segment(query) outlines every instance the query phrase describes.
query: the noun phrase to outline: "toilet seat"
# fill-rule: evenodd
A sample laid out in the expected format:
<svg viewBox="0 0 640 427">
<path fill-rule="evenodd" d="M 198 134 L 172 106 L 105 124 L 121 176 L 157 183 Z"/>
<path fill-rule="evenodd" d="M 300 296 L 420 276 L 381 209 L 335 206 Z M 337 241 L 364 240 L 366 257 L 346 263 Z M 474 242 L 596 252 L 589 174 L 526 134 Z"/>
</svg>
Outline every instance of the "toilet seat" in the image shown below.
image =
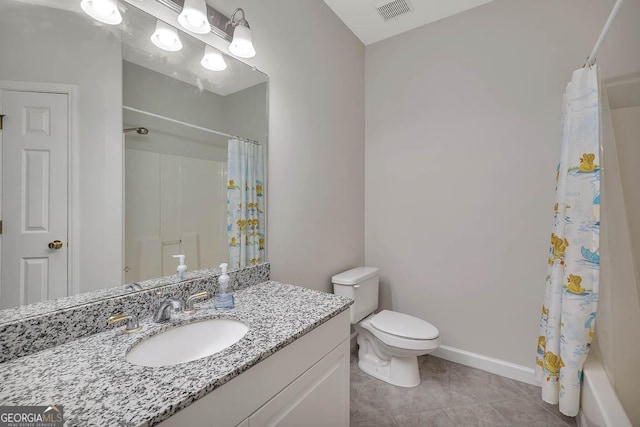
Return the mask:
<svg viewBox="0 0 640 427">
<path fill-rule="evenodd" d="M 373 316 L 370 320 L 372 326 L 382 332 L 401 337 L 411 339 L 426 340 L 430 340 L 438 338 L 439 332 L 435 326 L 423 320 L 413 316 L 388 310 L 384 310 Z"/>
<path fill-rule="evenodd" d="M 401 349 L 414 350 L 429 350 L 437 348 L 440 344 L 439 333 L 438 329 L 431 324 L 421 319 L 408 315 L 387 310 L 383 311 L 362 321 L 361 326 L 369 331 L 384 344 Z"/>
</svg>

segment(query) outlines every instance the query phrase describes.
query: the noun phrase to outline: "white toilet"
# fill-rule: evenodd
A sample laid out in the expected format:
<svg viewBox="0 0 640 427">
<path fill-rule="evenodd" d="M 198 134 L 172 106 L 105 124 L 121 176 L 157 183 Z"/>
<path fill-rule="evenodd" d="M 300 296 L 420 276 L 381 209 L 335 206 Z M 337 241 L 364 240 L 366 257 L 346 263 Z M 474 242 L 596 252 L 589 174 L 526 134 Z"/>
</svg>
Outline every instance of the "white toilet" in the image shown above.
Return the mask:
<svg viewBox="0 0 640 427">
<path fill-rule="evenodd" d="M 424 355 L 438 348 L 440 344 L 439 332 L 437 328 L 424 320 L 409 315 L 383 309 L 379 314 L 373 314 L 378 306 L 378 292 L 379 286 L 378 269 L 371 267 L 358 267 L 336 275 L 332 277 L 334 293 L 354 299 L 354 303 L 351 307 L 351 322 L 358 333 L 357 342 L 359 346 L 358 365 L 361 370 L 374 377 L 394 385 L 404 387 L 414 387 L 420 384 L 417 356 Z"/>
</svg>

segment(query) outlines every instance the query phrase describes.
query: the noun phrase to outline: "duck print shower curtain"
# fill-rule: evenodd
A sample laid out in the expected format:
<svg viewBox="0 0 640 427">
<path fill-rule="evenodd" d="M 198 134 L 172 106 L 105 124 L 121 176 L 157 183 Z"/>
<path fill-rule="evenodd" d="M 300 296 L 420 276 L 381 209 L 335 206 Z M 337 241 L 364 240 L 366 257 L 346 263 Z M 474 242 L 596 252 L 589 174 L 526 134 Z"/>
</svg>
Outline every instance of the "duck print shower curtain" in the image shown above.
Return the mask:
<svg viewBox="0 0 640 427">
<path fill-rule="evenodd" d="M 563 98 L 563 115 L 561 137 L 561 155 L 556 177 L 557 185 L 543 306 L 540 325 L 536 363 L 536 376 L 542 383 L 542 399 L 548 403 L 559 404 L 560 411 L 567 416 L 577 416 L 579 407 L 582 367 L 588 353 L 593 334 L 598 296 L 599 276 L 600 180 L 599 144 L 600 140 L 598 79 L 597 70 L 594 66 L 576 70 Z"/>
<path fill-rule="evenodd" d="M 264 160 L 262 146 L 249 142 L 233 139 L 228 142 L 228 174 L 227 197 L 227 224 L 229 255 L 229 267 L 235 268 L 253 265 L 263 262 L 265 249 L 264 180 Z"/>
</svg>

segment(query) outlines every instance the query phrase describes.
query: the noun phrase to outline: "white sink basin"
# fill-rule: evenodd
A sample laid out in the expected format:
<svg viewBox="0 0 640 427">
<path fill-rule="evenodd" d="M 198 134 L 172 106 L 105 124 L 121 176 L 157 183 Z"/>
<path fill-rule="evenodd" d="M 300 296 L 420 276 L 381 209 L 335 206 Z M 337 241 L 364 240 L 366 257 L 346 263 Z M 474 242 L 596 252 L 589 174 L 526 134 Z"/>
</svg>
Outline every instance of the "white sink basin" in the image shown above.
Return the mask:
<svg viewBox="0 0 640 427">
<path fill-rule="evenodd" d="M 238 342 L 247 332 L 248 328 L 244 323 L 229 319 L 212 319 L 192 323 L 170 329 L 143 341 L 134 346 L 126 355 L 126 360 L 132 364 L 153 367 L 174 365 L 191 361 L 206 357 L 218 352 Z"/>
</svg>

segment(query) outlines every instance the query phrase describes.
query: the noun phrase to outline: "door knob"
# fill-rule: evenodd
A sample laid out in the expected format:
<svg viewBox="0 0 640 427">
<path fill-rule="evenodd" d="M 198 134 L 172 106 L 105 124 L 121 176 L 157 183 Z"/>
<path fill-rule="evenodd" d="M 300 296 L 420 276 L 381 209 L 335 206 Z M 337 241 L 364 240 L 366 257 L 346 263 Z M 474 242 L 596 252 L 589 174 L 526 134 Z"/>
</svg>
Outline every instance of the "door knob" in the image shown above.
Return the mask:
<svg viewBox="0 0 640 427">
<path fill-rule="evenodd" d="M 54 241 L 49 243 L 48 246 L 49 249 L 52 249 L 57 250 L 63 247 L 63 242 L 59 240 L 54 240 Z"/>
</svg>

